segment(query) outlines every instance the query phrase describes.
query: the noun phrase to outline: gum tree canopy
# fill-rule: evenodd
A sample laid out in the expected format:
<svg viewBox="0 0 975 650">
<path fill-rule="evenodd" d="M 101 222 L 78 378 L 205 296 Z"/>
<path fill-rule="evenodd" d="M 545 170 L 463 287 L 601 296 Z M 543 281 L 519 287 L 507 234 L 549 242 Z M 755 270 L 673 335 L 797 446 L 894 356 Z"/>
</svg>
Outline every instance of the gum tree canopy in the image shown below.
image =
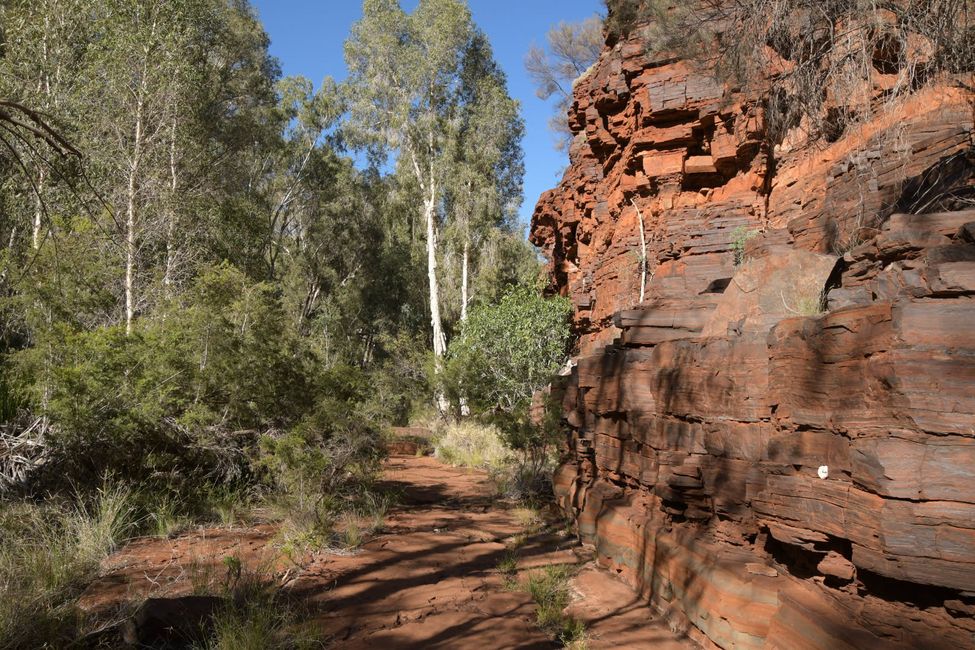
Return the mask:
<svg viewBox="0 0 975 650">
<path fill-rule="evenodd" d="M 395 0 L 365 0 L 362 19 L 355 25 L 344 49 L 350 76 L 348 83 L 349 111 L 348 132 L 352 141 L 380 159 L 390 154 L 396 157 L 398 173 L 422 195 L 421 217 L 425 223 L 429 301 L 434 352 L 439 364 L 446 352 L 438 276 L 438 237 L 451 205 L 465 207 L 463 231 L 466 244 L 471 217 L 470 200 L 460 200 L 461 189 L 483 187 L 497 193 L 485 202 L 502 207 L 514 175 L 514 185 L 520 190 L 521 152 L 517 143 L 522 129 L 516 103 L 508 97 L 503 78 L 481 33 L 474 24 L 466 4 L 457 0 L 421 0 L 413 14 L 406 14 Z M 502 123 L 492 125 L 499 142 L 477 142 L 472 136 L 471 125 L 481 126 L 486 115 L 496 116 Z M 485 156 L 487 164 L 477 164 L 476 156 Z M 466 173 L 457 173 L 461 165 Z"/>
</svg>

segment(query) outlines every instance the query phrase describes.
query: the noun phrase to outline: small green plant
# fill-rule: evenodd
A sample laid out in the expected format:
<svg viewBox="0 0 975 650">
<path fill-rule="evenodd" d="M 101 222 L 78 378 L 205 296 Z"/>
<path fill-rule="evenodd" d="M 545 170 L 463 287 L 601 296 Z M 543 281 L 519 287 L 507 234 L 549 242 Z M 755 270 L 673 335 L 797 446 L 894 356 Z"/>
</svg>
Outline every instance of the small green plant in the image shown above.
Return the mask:
<svg viewBox="0 0 975 650">
<path fill-rule="evenodd" d="M 508 549 L 499 561 L 497 568 L 499 572 L 506 575 L 510 575 L 517 572 L 518 556 L 514 551 Z"/>
<path fill-rule="evenodd" d="M 226 583 L 229 589 L 233 589 L 241 579 L 243 568 L 243 564 L 239 556 L 235 555 L 224 556 L 222 562 L 226 569 Z"/>
<path fill-rule="evenodd" d="M 505 590 L 512 591 L 516 589 L 518 584 L 517 574 L 518 570 L 518 557 L 516 552 L 509 549 L 502 556 L 497 565 L 497 570 L 501 577 L 503 586 Z"/>
<path fill-rule="evenodd" d="M 527 578 L 527 589 L 537 607 L 536 615 L 538 626 L 550 632 L 557 631 L 561 625 L 564 608 L 568 605 L 569 599 L 568 583 L 569 573 L 564 565 L 547 566 L 543 570 L 530 572 Z"/>
<path fill-rule="evenodd" d="M 543 528 L 544 521 L 540 513 L 537 509 L 528 507 L 520 507 L 513 510 L 512 513 L 527 535 L 533 535 L 539 532 Z"/>
<path fill-rule="evenodd" d="M 746 243 L 760 233 L 756 230 L 749 230 L 743 226 L 738 226 L 732 232 L 731 249 L 734 256 L 734 264 L 736 267 L 742 265 L 747 259 L 745 253 Z"/>
<path fill-rule="evenodd" d="M 134 528 L 134 518 L 133 493 L 127 488 L 120 485 L 111 485 L 106 481 L 96 492 L 93 498 L 88 502 L 80 495 L 76 495 L 77 502 L 70 520 L 70 528 L 75 537 L 78 551 L 83 558 L 96 563 L 116 550 L 120 544 Z"/>
<path fill-rule="evenodd" d="M 187 567 L 193 595 L 208 595 L 213 593 L 217 582 L 217 574 L 216 567 L 213 562 L 208 561 L 204 558 L 200 557 L 193 557 Z"/>
<path fill-rule="evenodd" d="M 278 535 L 279 548 L 295 565 L 300 565 L 306 555 L 327 547 L 332 537 L 339 508 L 331 499 L 322 498 L 299 503 L 289 501 L 280 507 L 282 520 Z"/>
<path fill-rule="evenodd" d="M 540 628 L 565 643 L 577 643 L 585 637 L 584 624 L 563 613 L 570 600 L 569 582 L 572 575 L 572 567 L 568 565 L 550 565 L 541 570 L 529 573 L 527 580 L 527 590 L 536 604 L 536 622 Z"/>
<path fill-rule="evenodd" d="M 225 604 L 214 617 L 212 631 L 208 639 L 199 647 L 203 650 L 296 650 L 321 647 L 322 641 L 311 627 L 303 624 L 301 610 L 285 599 L 276 585 L 273 576 L 267 568 L 247 569 L 241 564 L 239 558 L 233 558 L 237 561 L 232 563 L 234 569 L 241 569 L 233 585 L 228 587 L 224 595 Z"/>
<path fill-rule="evenodd" d="M 576 618 L 568 617 L 558 638 L 564 647 L 570 650 L 588 650 L 588 640 L 584 623 Z"/>
<path fill-rule="evenodd" d="M 354 550 L 361 546 L 364 541 L 364 533 L 360 525 L 359 518 L 356 512 L 352 511 L 343 514 L 341 532 L 339 536 L 339 540 L 342 547 L 346 550 Z"/>
<path fill-rule="evenodd" d="M 825 296 L 824 291 L 815 291 L 815 289 L 804 289 L 797 285 L 793 290 L 793 294 L 791 303 L 783 294 L 781 297 L 783 305 L 787 311 L 797 316 L 812 317 L 822 314 L 825 310 Z"/>
<path fill-rule="evenodd" d="M 226 527 L 232 527 L 243 519 L 248 509 L 250 499 L 245 490 L 232 486 L 214 486 L 208 490 L 205 496 L 206 509 L 210 511 L 212 517 Z"/>
<path fill-rule="evenodd" d="M 185 515 L 181 502 L 176 498 L 167 495 L 159 501 L 150 505 L 150 511 L 147 517 L 147 523 L 148 533 L 157 537 L 171 538 L 186 530 L 191 524 L 190 519 Z"/>
<path fill-rule="evenodd" d="M 816 297 L 803 297 L 798 300 L 796 309 L 802 316 L 814 316 L 822 313 L 821 300 L 818 296 Z"/>
<path fill-rule="evenodd" d="M 369 520 L 368 533 L 373 536 L 384 529 L 386 517 L 393 503 L 393 497 L 388 494 L 371 491 L 367 491 L 363 498 L 363 504 L 359 511 L 361 516 Z"/>
</svg>

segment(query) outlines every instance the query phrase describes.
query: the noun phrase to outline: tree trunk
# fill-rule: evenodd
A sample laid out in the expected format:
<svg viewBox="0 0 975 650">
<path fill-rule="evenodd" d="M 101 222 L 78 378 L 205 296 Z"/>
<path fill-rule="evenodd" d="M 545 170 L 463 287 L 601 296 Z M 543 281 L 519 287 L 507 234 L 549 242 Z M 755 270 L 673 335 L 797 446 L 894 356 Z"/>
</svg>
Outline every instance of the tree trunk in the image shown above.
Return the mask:
<svg viewBox="0 0 975 650">
<path fill-rule="evenodd" d="M 35 200 L 35 208 L 32 233 L 32 246 L 34 250 L 39 249 L 41 236 L 42 224 L 42 219 L 44 206 L 42 195 L 45 183 L 46 171 L 42 166 L 39 171 Z"/>
<path fill-rule="evenodd" d="M 134 272 L 137 242 L 136 233 L 136 203 L 137 181 L 140 165 L 143 134 L 143 118 L 145 83 L 144 76 L 137 101 L 135 119 L 135 128 L 132 160 L 130 165 L 126 197 L 127 201 L 126 218 L 126 255 L 125 278 L 126 330 L 126 335 L 130 335 L 135 311 L 134 290 Z"/>
<path fill-rule="evenodd" d="M 465 323 L 467 319 L 469 296 L 468 284 L 469 272 L 469 241 L 465 239 L 463 247 L 462 262 L 461 303 L 461 322 Z M 459 401 L 460 414 L 465 417 L 471 413 L 465 396 L 460 396 Z"/>
<path fill-rule="evenodd" d="M 437 274 L 436 241 L 437 234 L 435 220 L 436 215 L 435 186 L 431 178 L 431 187 L 429 199 L 425 201 L 424 209 L 426 218 L 429 295 L 436 372 L 439 374 L 442 368 L 442 361 L 445 356 L 447 347 L 439 307 L 439 288 Z M 438 409 L 442 413 L 447 413 L 449 405 L 443 392 L 438 389 L 435 398 Z"/>
<path fill-rule="evenodd" d="M 426 239 L 428 268 L 429 296 L 434 353 L 438 361 L 446 355 L 446 341 L 442 326 L 439 304 L 439 286 L 437 276 L 436 238 L 437 236 L 435 220 L 435 188 L 431 186 L 430 197 L 424 203 L 427 235 Z"/>
<path fill-rule="evenodd" d="M 437 257 L 436 201 L 437 197 L 436 176 L 431 162 L 428 175 L 422 172 L 414 150 L 409 150 L 410 156 L 416 177 L 422 191 L 427 195 L 424 201 L 424 212 L 423 217 L 426 221 L 426 240 L 429 290 L 429 301 L 435 360 L 435 372 L 439 375 L 442 368 L 442 361 L 446 354 L 446 339 L 443 330 L 439 306 L 439 286 L 437 276 Z M 443 392 L 438 389 L 435 396 L 436 404 L 441 413 L 446 413 L 449 407 Z M 430 148 L 432 155 L 432 144 Z"/>
<path fill-rule="evenodd" d="M 174 109 L 171 127 L 170 154 L 170 201 L 167 227 L 166 244 L 166 261 L 163 282 L 166 299 L 171 297 L 176 253 L 175 249 L 176 201 L 176 195 L 178 184 L 178 175 L 176 155 L 177 151 L 177 124 L 178 120 L 177 113 Z"/>
<path fill-rule="evenodd" d="M 463 247 L 462 262 L 461 300 L 461 323 L 466 322 L 468 309 L 469 295 L 468 283 L 469 273 L 469 241 L 465 239 Z"/>
</svg>

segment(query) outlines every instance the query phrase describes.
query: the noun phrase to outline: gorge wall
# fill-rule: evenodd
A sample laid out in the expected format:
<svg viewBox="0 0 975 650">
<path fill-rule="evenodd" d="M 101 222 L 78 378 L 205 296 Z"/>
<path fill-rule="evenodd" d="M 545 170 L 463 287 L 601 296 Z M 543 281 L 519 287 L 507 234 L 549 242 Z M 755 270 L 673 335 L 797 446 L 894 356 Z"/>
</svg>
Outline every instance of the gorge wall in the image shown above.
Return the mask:
<svg viewBox="0 0 975 650">
<path fill-rule="evenodd" d="M 532 221 L 531 239 L 549 256 L 554 284 L 574 302 L 578 347 L 575 367 L 560 387 L 570 454 L 556 475 L 556 494 L 585 540 L 595 545 L 599 562 L 636 588 L 651 605 L 707 648 L 975 648 L 975 134 L 971 97 L 952 82 L 923 90 L 866 124 L 825 142 L 804 142 L 800 129 L 769 145 L 761 101 L 729 90 L 685 61 L 651 56 L 638 36 L 607 46 L 598 62 L 577 84 L 569 122 L 576 135 L 561 185 L 541 196 Z M 874 87 L 880 92 L 887 76 L 878 69 Z"/>
</svg>

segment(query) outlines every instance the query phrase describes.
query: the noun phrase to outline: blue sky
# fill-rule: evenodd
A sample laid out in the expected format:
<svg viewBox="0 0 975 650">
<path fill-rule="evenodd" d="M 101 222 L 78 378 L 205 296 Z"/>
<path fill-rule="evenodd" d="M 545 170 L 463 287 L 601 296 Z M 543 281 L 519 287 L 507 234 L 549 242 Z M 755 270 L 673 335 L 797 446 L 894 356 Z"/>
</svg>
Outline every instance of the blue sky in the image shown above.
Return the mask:
<svg viewBox="0 0 975 650">
<path fill-rule="evenodd" d="M 601 0 L 468 0 L 476 23 L 490 38 L 496 58 L 507 74 L 510 95 L 521 102 L 526 128 L 525 149 L 525 199 L 521 211 L 522 219 L 527 223 L 539 195 L 556 184 L 568 160 L 553 148 L 553 137 L 547 126 L 551 105 L 538 99 L 523 66 L 524 56 L 533 41 L 542 45 L 546 31 L 561 20 L 577 22 L 602 10 Z M 279 59 L 285 75 L 304 75 L 318 86 L 323 78 L 330 75 L 339 80 L 346 76 L 343 54 L 343 44 L 351 26 L 361 15 L 361 0 L 252 0 L 271 39 L 271 53 Z M 400 3 L 409 12 L 415 7 L 417 0 L 405 0 Z"/>
</svg>

